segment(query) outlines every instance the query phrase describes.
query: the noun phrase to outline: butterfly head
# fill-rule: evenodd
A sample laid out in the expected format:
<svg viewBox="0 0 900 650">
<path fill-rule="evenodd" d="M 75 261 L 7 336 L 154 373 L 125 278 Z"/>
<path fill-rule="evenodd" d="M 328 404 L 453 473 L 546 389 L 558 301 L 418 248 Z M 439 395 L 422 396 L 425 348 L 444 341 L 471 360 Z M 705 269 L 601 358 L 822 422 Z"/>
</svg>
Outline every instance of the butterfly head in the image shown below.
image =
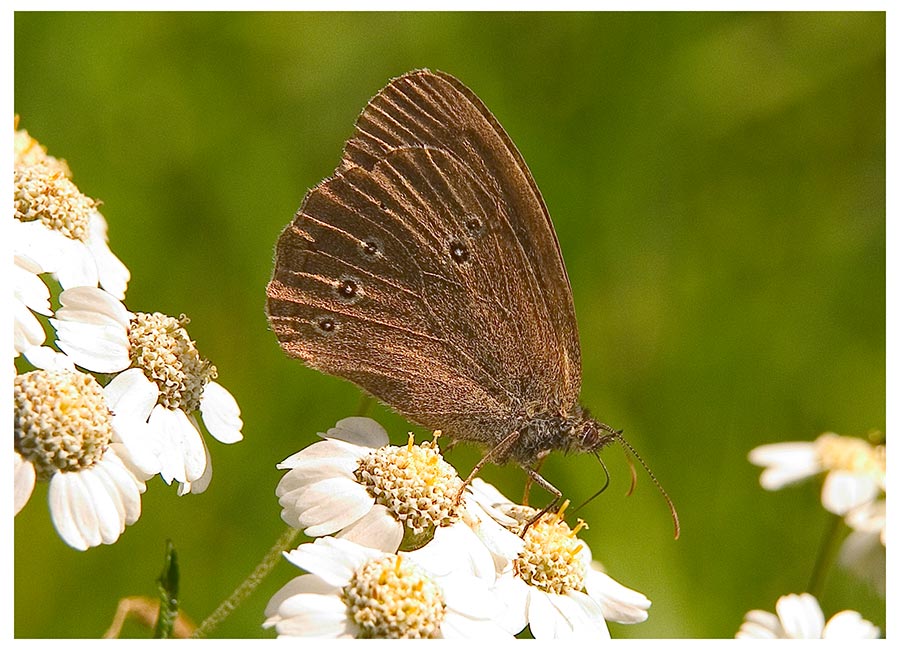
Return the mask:
<svg viewBox="0 0 900 650">
<path fill-rule="evenodd" d="M 620 438 L 622 431 L 614 429 L 608 425 L 597 421 L 585 414 L 584 418 L 577 422 L 573 429 L 574 447 L 577 451 L 584 452 L 595 452 L 600 450 Z"/>
</svg>

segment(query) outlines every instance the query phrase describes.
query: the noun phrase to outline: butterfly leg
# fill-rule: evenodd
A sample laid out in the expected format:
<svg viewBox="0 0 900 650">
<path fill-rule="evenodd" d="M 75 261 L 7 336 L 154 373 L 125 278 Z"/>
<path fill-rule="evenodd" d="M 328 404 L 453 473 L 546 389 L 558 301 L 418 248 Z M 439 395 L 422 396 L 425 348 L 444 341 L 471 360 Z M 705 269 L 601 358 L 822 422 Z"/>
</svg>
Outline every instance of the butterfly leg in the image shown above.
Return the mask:
<svg viewBox="0 0 900 650">
<path fill-rule="evenodd" d="M 529 527 L 533 524 L 553 508 L 559 502 L 562 497 L 562 492 L 539 474 L 536 469 L 528 467 L 523 467 L 524 471 L 528 474 L 529 483 L 532 481 L 540 486 L 553 495 L 551 502 L 527 521 L 520 532 L 520 537 L 524 537 Z"/>
<path fill-rule="evenodd" d="M 518 439 L 521 434 L 519 431 L 513 431 L 485 454 L 476 464 L 468 476 L 464 481 L 457 494 L 455 500 L 458 505 L 465 490 L 475 477 L 484 465 L 496 458 L 505 456 L 511 447 Z"/>
<path fill-rule="evenodd" d="M 526 480 L 523 492 L 523 498 L 522 505 L 529 506 L 530 491 L 533 481 L 531 475 L 529 474 Z M 533 468 L 536 474 L 538 473 L 547 455 L 547 452 L 543 452 L 539 457 Z"/>
</svg>

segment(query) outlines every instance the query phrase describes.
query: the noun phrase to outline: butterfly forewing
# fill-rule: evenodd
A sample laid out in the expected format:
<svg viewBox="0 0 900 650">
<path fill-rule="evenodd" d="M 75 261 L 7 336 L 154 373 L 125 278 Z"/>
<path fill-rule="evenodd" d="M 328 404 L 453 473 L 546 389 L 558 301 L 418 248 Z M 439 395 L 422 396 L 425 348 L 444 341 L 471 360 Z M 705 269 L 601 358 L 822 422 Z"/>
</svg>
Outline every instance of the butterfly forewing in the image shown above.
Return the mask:
<svg viewBox="0 0 900 650">
<path fill-rule="evenodd" d="M 567 412 L 577 399 L 580 386 L 579 347 L 570 290 L 557 242 L 539 192 L 515 147 L 481 102 L 457 80 L 420 70 L 394 80 L 372 100 L 357 120 L 357 129 L 334 176 L 310 191 L 294 220 L 279 238 L 274 276 L 268 287 L 270 321 L 284 350 L 318 369 L 349 379 L 420 424 L 440 428 L 460 439 L 491 441 L 486 432 L 512 426 L 527 412 Z"/>
</svg>

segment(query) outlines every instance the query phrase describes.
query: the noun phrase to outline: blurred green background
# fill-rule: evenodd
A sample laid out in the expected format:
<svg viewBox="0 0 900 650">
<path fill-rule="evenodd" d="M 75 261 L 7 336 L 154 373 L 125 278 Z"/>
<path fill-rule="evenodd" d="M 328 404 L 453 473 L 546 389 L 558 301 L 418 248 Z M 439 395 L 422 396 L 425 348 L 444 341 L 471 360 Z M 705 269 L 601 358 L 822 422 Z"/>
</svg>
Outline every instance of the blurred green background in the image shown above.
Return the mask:
<svg viewBox="0 0 900 650">
<path fill-rule="evenodd" d="M 179 498 L 157 478 L 148 484 L 141 519 L 113 545 L 80 553 L 64 545 L 51 526 L 43 484 L 15 522 L 15 634 L 19 637 L 96 637 L 105 632 L 121 596 L 154 595 L 167 538 L 174 541 L 181 563 L 183 609 L 200 622 L 255 566 L 283 529 L 273 491 L 280 475 L 274 465 L 359 406 L 359 390 L 284 357 L 267 325 L 263 302 L 276 237 L 298 207 L 306 190 L 333 171 L 359 110 L 390 78 L 420 66 L 451 72 L 474 90 L 503 124 L 528 162 L 554 219 L 574 292 L 583 349 L 583 402 L 603 420 L 623 429 L 676 502 L 684 533 L 675 542 L 666 505 L 645 474 L 628 498 L 629 468 L 618 448 L 605 452 L 612 487 L 579 513 L 592 525 L 583 535 L 613 577 L 653 600 L 649 621 L 635 626 L 611 625 L 613 637 L 731 637 L 750 608 L 772 609 L 779 595 L 805 590 L 828 522 L 815 481 L 776 493 L 764 493 L 746 452 L 764 442 L 812 439 L 823 430 L 858 436 L 885 427 L 885 19 L 883 13 L 432 13 L 264 13 L 17 13 L 15 17 L 15 109 L 24 127 L 56 156 L 68 159 L 80 190 L 103 201 L 113 250 L 133 272 L 125 304 L 131 309 L 190 315 L 189 331 L 242 407 L 245 441 L 229 447 L 210 441 L 215 473 L 208 492 Z M 885 629 L 884 602 L 866 584 L 835 567 L 820 596 L 826 616 L 850 607 Z M 260 627 L 266 601 L 296 570 L 285 561 L 215 633 L 224 637 L 273 637 Z M 556 455 L 542 472 L 577 504 L 602 485 L 602 470 L 591 457 Z M 524 474 L 510 466 L 487 469 L 483 475 L 515 498 Z M 371 411 L 401 444 L 411 426 L 380 406 Z M 464 473 L 479 456 L 470 448 L 450 457 Z M 127 626 L 126 635 L 147 636 L 138 626 Z"/>
</svg>

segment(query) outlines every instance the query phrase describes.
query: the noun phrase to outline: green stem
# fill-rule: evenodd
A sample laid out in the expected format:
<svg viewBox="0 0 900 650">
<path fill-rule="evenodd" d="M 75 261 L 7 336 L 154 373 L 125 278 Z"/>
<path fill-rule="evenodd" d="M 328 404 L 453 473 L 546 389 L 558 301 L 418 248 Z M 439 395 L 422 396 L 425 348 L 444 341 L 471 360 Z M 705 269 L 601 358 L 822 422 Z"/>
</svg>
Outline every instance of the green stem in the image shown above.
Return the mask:
<svg viewBox="0 0 900 650">
<path fill-rule="evenodd" d="M 822 592 L 827 574 L 836 551 L 843 520 L 841 516 L 830 514 L 829 522 L 823 537 L 809 583 L 807 591 L 818 599 L 821 599 Z"/>
<path fill-rule="evenodd" d="M 274 545 L 246 579 L 236 588 L 232 594 L 215 609 L 197 628 L 192 635 L 193 638 L 204 638 L 249 596 L 278 563 L 283 551 L 290 549 L 299 535 L 300 530 L 289 527 L 282 534 Z"/>
</svg>

